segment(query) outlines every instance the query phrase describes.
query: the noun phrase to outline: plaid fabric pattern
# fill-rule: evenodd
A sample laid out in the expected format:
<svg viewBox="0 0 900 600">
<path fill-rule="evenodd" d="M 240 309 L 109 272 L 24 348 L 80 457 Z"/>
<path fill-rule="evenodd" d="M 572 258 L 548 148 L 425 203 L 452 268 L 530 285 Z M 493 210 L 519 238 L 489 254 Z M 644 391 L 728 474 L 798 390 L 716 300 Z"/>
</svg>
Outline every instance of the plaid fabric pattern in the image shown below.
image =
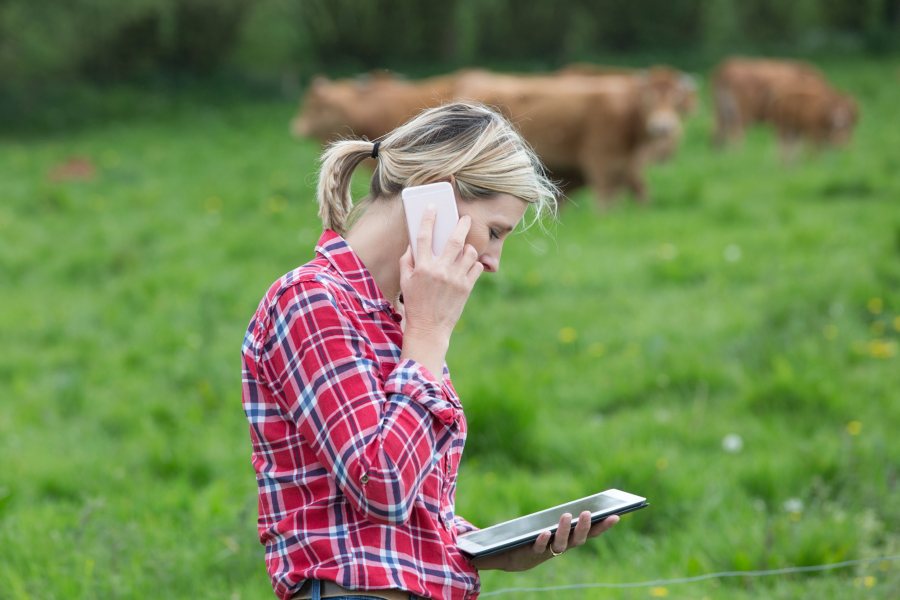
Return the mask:
<svg viewBox="0 0 900 600">
<path fill-rule="evenodd" d="M 418 362 L 400 359 L 402 341 L 401 318 L 381 294 L 366 268 L 340 235 L 327 229 L 318 242 L 316 259 L 286 274 L 271 286 L 251 320 L 242 345 L 242 404 L 248 419 L 259 495 L 258 535 L 266 550 L 266 563 L 277 597 L 287 600 L 309 579 L 330 580 L 350 589 L 401 589 L 426 598 L 476 598 L 479 590 L 478 572 L 456 547 L 456 536 L 475 528 L 453 512 L 458 466 L 466 436 L 466 419 L 445 365 L 441 383 Z"/>
</svg>

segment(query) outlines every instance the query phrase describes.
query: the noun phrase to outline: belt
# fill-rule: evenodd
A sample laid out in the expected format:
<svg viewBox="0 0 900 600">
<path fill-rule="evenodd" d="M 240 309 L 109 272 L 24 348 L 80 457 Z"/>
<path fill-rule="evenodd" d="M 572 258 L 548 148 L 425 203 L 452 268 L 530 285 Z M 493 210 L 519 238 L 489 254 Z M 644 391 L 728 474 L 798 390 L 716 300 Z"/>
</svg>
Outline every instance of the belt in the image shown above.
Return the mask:
<svg viewBox="0 0 900 600">
<path fill-rule="evenodd" d="M 347 595 L 358 595 L 387 600 L 410 600 L 411 596 L 410 593 L 395 589 L 369 590 L 351 590 L 343 587 L 333 582 L 322 580 L 320 583 L 320 588 L 321 598 L 330 598 Z M 308 580 L 297 594 L 292 597 L 292 600 L 303 600 L 312 598 L 312 580 Z"/>
</svg>

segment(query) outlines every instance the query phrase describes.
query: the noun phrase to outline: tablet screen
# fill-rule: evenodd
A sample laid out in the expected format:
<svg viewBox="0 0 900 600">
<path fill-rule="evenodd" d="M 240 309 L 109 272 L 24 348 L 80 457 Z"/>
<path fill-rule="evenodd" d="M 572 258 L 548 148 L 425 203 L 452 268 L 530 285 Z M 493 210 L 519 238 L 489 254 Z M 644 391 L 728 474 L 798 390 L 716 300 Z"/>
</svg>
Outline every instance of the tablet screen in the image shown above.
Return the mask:
<svg viewBox="0 0 900 600">
<path fill-rule="evenodd" d="M 470 547 L 469 542 L 476 544 L 486 550 L 499 545 L 506 546 L 513 544 L 519 539 L 534 539 L 540 532 L 550 529 L 555 529 L 562 513 L 571 513 L 576 520 L 580 512 L 587 511 L 593 513 L 613 514 L 617 511 L 645 503 L 645 498 L 614 490 L 601 493 L 505 522 L 460 536 L 460 541 L 466 541 L 465 546 Z M 464 551 L 468 549 L 461 546 Z"/>
</svg>

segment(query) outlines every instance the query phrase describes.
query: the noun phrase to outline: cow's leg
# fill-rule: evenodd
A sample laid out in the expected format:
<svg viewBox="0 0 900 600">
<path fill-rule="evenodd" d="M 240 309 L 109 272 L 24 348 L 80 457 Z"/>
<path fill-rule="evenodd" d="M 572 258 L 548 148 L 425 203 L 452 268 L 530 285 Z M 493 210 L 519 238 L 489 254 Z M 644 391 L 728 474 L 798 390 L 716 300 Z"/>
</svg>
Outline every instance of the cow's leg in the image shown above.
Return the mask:
<svg viewBox="0 0 900 600">
<path fill-rule="evenodd" d="M 735 142 L 743 136 L 740 110 L 733 93 L 727 89 L 717 88 L 714 91 L 714 99 L 716 119 L 713 142 L 718 147 Z"/>
<path fill-rule="evenodd" d="M 625 184 L 634 197 L 637 202 L 643 204 L 648 201 L 648 195 L 642 174 L 640 165 L 633 165 L 625 172 Z"/>
<path fill-rule="evenodd" d="M 596 198 L 598 207 L 605 209 L 610 205 L 619 187 L 619 182 L 615 170 L 608 165 L 604 166 L 599 164 L 590 164 L 583 169 L 584 175 L 586 182 L 592 189 Z"/>
</svg>

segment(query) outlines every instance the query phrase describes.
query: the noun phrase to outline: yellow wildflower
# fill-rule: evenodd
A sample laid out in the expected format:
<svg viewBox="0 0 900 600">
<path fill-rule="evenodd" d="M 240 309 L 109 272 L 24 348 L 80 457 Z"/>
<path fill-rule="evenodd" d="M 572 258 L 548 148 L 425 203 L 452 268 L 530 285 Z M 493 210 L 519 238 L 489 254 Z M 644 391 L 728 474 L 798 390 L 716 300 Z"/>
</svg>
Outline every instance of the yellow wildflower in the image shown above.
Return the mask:
<svg viewBox="0 0 900 600">
<path fill-rule="evenodd" d="M 861 421 L 857 420 L 853 420 L 848 422 L 846 426 L 846 431 L 852 436 L 856 436 L 860 434 L 862 429 L 862 425 Z"/>
<path fill-rule="evenodd" d="M 878 339 L 874 339 L 869 341 L 867 348 L 869 355 L 874 358 L 885 359 L 893 357 L 896 353 L 897 349 L 897 343 L 891 340 Z"/>
<path fill-rule="evenodd" d="M 577 331 L 573 327 L 567 326 L 561 329 L 558 334 L 558 338 L 561 343 L 565 344 L 569 344 L 573 342 L 577 339 Z"/>
<path fill-rule="evenodd" d="M 287 206 L 287 201 L 282 195 L 276 195 L 269 198 L 267 204 L 266 209 L 269 214 L 279 214 L 284 212 Z"/>
<path fill-rule="evenodd" d="M 883 300 L 879 297 L 874 297 L 869 299 L 867 303 L 867 307 L 870 313 L 875 314 L 880 314 L 883 309 Z"/>
<path fill-rule="evenodd" d="M 652 597 L 659 598 L 667 597 L 669 594 L 668 588 L 659 586 L 658 587 L 654 587 L 650 589 L 650 594 Z"/>
<path fill-rule="evenodd" d="M 205 206 L 207 213 L 214 214 L 219 213 L 222 208 L 222 200 L 217 196 L 211 196 L 206 199 Z"/>
<path fill-rule="evenodd" d="M 604 355 L 606 351 L 605 345 L 599 342 L 590 345 L 588 349 L 589 355 L 593 357 L 598 358 Z"/>
</svg>

